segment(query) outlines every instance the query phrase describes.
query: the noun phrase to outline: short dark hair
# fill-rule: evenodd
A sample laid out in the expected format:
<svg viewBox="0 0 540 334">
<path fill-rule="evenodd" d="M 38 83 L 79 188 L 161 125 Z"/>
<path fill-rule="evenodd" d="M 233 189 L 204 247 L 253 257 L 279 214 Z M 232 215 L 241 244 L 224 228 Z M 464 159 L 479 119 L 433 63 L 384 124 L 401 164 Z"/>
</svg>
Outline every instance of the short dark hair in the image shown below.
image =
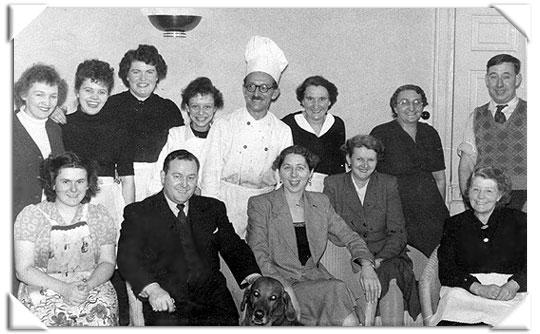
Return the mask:
<svg viewBox="0 0 540 334">
<path fill-rule="evenodd" d="M 86 170 L 87 174 L 88 187 L 85 196 L 81 202 L 82 204 L 87 203 L 96 195 L 99 190 L 98 184 L 97 167 L 97 163 L 93 160 L 86 159 L 79 156 L 72 152 L 66 152 L 55 157 L 50 156 L 41 163 L 40 170 L 40 181 L 46 197 L 47 201 L 52 202 L 56 201 L 56 194 L 54 187 L 56 179 L 62 169 L 67 168 L 80 168 Z"/>
<path fill-rule="evenodd" d="M 198 159 L 195 155 L 188 151 L 184 149 L 179 149 L 181 150 L 176 150 L 168 154 L 164 160 L 163 169 L 164 172 L 167 173 L 170 167 L 170 162 L 174 160 L 182 160 L 193 161 L 195 162 L 197 167 L 197 171 L 199 171 L 200 167 L 200 163 Z"/>
<path fill-rule="evenodd" d="M 321 86 L 325 88 L 328 92 L 330 104 L 328 108 L 329 109 L 334 105 L 337 100 L 338 93 L 338 89 L 333 83 L 321 76 L 317 75 L 316 76 L 312 76 L 305 79 L 301 85 L 297 87 L 296 92 L 296 96 L 301 105 L 305 94 L 305 90 L 310 86 Z"/>
<path fill-rule="evenodd" d="M 413 90 L 414 91 L 421 96 L 423 107 L 427 106 L 428 104 L 427 100 L 426 95 L 422 88 L 416 85 L 412 84 L 408 84 L 398 87 L 391 97 L 390 102 L 390 106 L 392 111 L 392 115 L 394 118 L 397 117 L 397 113 L 395 112 L 395 108 L 397 105 L 397 98 L 399 94 L 403 91 L 409 90 Z"/>
<path fill-rule="evenodd" d="M 114 70 L 107 62 L 101 61 L 97 59 L 92 59 L 90 60 L 86 60 L 78 65 L 76 72 L 75 79 L 75 90 L 78 91 L 85 80 L 89 79 L 93 82 L 105 85 L 107 88 L 109 95 L 113 89 L 114 83 Z"/>
<path fill-rule="evenodd" d="M 497 202 L 496 207 L 501 207 L 508 203 L 510 199 L 511 187 L 512 187 L 510 178 L 500 169 L 492 166 L 477 166 L 473 171 L 471 175 L 467 181 L 466 191 L 464 195 L 466 201 L 470 203 L 469 195 L 469 191 L 474 177 L 481 177 L 485 179 L 489 179 L 495 181 L 497 184 L 498 189 L 501 194 L 501 199 Z"/>
<path fill-rule="evenodd" d="M 486 67 L 486 71 L 488 72 L 490 67 L 504 63 L 509 62 L 507 63 L 512 63 L 514 66 L 515 73 L 516 75 L 520 73 L 521 64 L 520 60 L 513 56 L 508 54 L 499 54 L 497 55 L 492 57 L 487 63 Z"/>
<path fill-rule="evenodd" d="M 56 70 L 53 66 L 37 63 L 26 69 L 14 85 L 13 92 L 14 90 L 14 101 L 17 109 L 26 104 L 25 103 L 21 96 L 26 95 L 34 83 L 45 83 L 51 86 L 58 86 L 58 94 L 57 105 L 62 105 L 65 101 L 67 96 L 68 88 L 66 81 L 62 79 Z"/>
<path fill-rule="evenodd" d="M 129 83 L 127 80 L 127 76 L 132 63 L 135 61 L 140 61 L 145 63 L 149 65 L 155 66 L 158 76 L 158 82 L 162 80 L 166 77 L 167 71 L 167 66 L 163 58 L 159 53 L 155 46 L 151 45 L 140 44 L 137 49 L 127 51 L 121 61 L 119 66 L 119 70 L 118 74 L 125 86 L 129 88 Z"/>
<path fill-rule="evenodd" d="M 294 145 L 283 149 L 273 162 L 272 167 L 273 170 L 279 170 L 283 163 L 286 157 L 290 154 L 295 154 L 303 156 L 305 159 L 310 171 L 314 169 L 318 164 L 320 162 L 320 158 L 309 150 L 303 146 L 299 145 Z"/>
<path fill-rule="evenodd" d="M 214 106 L 218 109 L 222 109 L 224 104 L 223 99 L 222 93 L 215 87 L 209 78 L 205 77 L 198 77 L 189 83 L 182 91 L 181 98 L 182 96 L 181 108 L 186 111 L 188 106 L 191 98 L 196 96 L 200 94 L 201 96 L 208 95 L 212 95 L 214 100 Z"/>
<path fill-rule="evenodd" d="M 365 147 L 366 149 L 370 149 L 375 151 L 377 155 L 377 161 L 382 161 L 384 154 L 384 146 L 382 142 L 375 137 L 371 135 L 357 135 L 347 140 L 341 147 L 341 149 L 348 157 L 353 156 L 354 148 L 358 148 Z"/>
</svg>

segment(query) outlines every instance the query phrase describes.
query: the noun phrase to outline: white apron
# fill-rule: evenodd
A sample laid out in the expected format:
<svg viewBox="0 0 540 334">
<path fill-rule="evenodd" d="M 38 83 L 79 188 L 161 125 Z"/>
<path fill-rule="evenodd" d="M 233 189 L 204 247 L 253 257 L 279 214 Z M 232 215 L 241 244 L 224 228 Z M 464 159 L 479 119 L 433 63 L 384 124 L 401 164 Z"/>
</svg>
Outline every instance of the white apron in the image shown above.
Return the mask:
<svg viewBox="0 0 540 334">
<path fill-rule="evenodd" d="M 141 201 L 150 195 L 149 192 L 149 183 L 152 177 L 154 169 L 155 163 L 139 162 L 133 162 L 134 170 L 135 194 L 135 201 Z"/>
<path fill-rule="evenodd" d="M 95 205 L 100 204 L 104 206 L 113 219 L 117 230 L 117 238 L 116 243 L 118 243 L 118 239 L 120 235 L 120 230 L 123 219 L 123 211 L 125 206 L 125 202 L 122 193 L 122 184 L 118 182 L 112 177 L 99 177 L 98 182 L 100 190 L 95 197 L 91 199 L 91 203 Z"/>
<path fill-rule="evenodd" d="M 508 301 L 502 301 L 485 298 L 475 295 L 462 288 L 453 288 L 442 285 L 440 293 L 440 299 L 436 313 L 429 319 L 429 326 L 435 326 L 442 320 L 471 324 L 483 322 L 489 325 L 495 326 L 507 317 L 517 305 L 524 300 L 526 293 L 517 293 L 513 299 Z M 492 273 L 490 274 L 472 274 L 483 284 L 495 284 L 499 286 L 503 285 L 511 275 L 505 274 Z"/>
<path fill-rule="evenodd" d="M 228 182 L 221 180 L 221 193 L 219 199 L 225 203 L 228 217 L 236 232 L 243 240 L 245 238 L 248 220 L 247 211 L 247 202 L 250 197 L 265 193 L 272 191 L 275 187 L 254 188 L 250 188 Z"/>
</svg>

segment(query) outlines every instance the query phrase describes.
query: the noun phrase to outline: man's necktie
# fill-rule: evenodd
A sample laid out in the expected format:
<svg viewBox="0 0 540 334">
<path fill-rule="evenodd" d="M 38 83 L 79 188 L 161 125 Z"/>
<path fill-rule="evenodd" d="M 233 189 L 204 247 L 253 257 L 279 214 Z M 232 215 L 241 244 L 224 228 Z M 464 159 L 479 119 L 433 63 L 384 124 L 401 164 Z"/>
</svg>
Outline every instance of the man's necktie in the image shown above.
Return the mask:
<svg viewBox="0 0 540 334">
<path fill-rule="evenodd" d="M 505 104 L 503 105 L 497 105 L 494 117 L 495 122 L 502 124 L 505 123 L 506 119 L 506 117 L 502 111 L 502 110 L 509 105 Z"/>
<path fill-rule="evenodd" d="M 181 244 L 184 251 L 186 262 L 187 260 L 188 265 L 191 270 L 197 268 L 200 263 L 199 255 L 198 255 L 194 241 L 191 227 L 188 223 L 187 218 L 184 212 L 185 204 L 176 204 L 179 211 L 177 218 L 178 218 L 178 230 Z"/>
</svg>

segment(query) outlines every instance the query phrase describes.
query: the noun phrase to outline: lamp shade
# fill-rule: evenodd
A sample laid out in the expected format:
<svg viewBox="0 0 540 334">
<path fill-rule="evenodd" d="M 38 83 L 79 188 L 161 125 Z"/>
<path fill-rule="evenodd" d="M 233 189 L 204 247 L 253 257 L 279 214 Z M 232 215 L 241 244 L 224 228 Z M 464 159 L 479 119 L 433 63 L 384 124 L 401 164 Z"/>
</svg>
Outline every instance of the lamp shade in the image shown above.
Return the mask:
<svg viewBox="0 0 540 334">
<path fill-rule="evenodd" d="M 157 29 L 164 32 L 164 36 L 169 37 L 173 36 L 178 37 L 186 37 L 185 33 L 195 28 L 200 22 L 202 18 L 201 16 L 191 15 L 169 15 L 162 14 L 158 15 L 147 15 L 152 25 Z"/>
</svg>

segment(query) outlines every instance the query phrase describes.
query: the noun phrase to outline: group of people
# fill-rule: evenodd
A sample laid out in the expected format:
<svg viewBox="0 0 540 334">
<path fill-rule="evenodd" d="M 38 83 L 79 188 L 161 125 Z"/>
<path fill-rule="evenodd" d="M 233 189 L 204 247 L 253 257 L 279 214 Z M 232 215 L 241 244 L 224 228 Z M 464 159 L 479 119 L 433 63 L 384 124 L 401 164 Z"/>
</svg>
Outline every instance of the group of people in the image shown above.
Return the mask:
<svg viewBox="0 0 540 334">
<path fill-rule="evenodd" d="M 424 91 L 418 85 L 401 85 L 389 99 L 394 120 L 374 128 L 370 134 L 346 138 L 344 120 L 328 112 L 337 101 L 338 87 L 320 75 L 308 77 L 295 91 L 302 109 L 279 119 L 268 109 L 280 95 L 279 80 L 288 63 L 283 51 L 269 38 L 253 36 L 245 51 L 246 71 L 242 88 L 246 106 L 214 119 L 217 112 L 225 106 L 222 94 L 207 77 L 196 78 L 183 90 L 181 107 L 189 117 L 187 125 L 175 103 L 154 93 L 157 84 L 167 76 L 167 64 L 154 46 L 142 45 L 124 54 L 117 73 L 128 90 L 112 96 L 115 72 L 108 63 L 92 58 L 78 65 L 75 76 L 76 111 L 67 115 L 59 108 L 66 99 L 67 86 L 52 66 L 37 64 L 26 70 L 14 85 L 16 111 L 13 128 L 13 193 L 15 274 L 13 293 L 48 326 L 125 326 L 129 321 L 126 283 L 142 304 L 145 325 L 238 325 L 241 290 L 262 275 L 274 277 L 285 286 L 302 324 L 314 326 L 354 326 L 360 323 L 358 300 L 376 304 L 384 325 L 402 325 L 404 310 L 414 319 L 421 313 L 417 284 L 407 249 L 408 244 L 428 256 L 439 246 L 440 278 L 444 286 L 468 290 L 471 295 L 495 302 L 513 300 L 526 289 L 526 215 L 521 210 L 526 200 L 526 102 L 515 97 L 521 80 L 518 59 L 505 54 L 495 56 L 487 64 L 486 84 L 493 101 L 473 112 L 460 149 L 460 184 L 469 209 L 451 219 L 445 203 L 446 178 L 443 147 L 436 129 L 418 120 L 428 102 Z M 353 291 L 342 281 L 334 277 L 320 262 L 329 241 L 350 251 L 352 271 L 358 272 L 362 291 Z M 468 322 L 456 316 L 462 305 L 439 312 L 441 321 Z M 511 187 L 515 210 L 504 206 Z M 491 272 L 497 274 L 498 283 L 482 280 Z M 461 298 L 445 290 L 444 298 Z"/>
</svg>

